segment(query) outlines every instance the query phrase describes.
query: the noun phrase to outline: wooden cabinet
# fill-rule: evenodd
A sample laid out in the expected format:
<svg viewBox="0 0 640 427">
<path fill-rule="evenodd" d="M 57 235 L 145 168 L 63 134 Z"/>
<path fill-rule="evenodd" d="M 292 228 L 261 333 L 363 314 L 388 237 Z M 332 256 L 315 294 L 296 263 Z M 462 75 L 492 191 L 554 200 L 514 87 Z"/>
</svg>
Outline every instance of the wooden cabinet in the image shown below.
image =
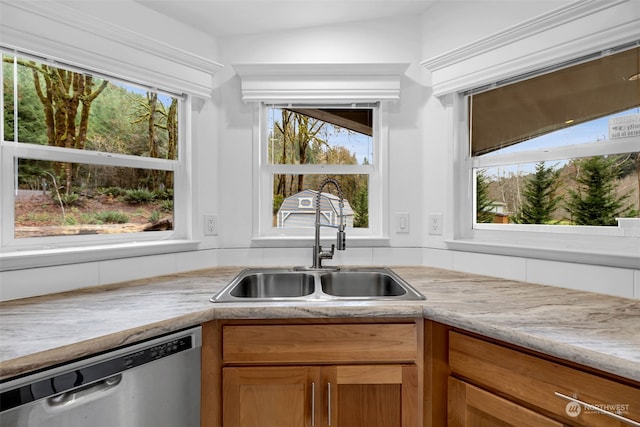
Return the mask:
<svg viewBox="0 0 640 427">
<path fill-rule="evenodd" d="M 582 370 L 573 366 L 457 332 L 451 331 L 449 335 L 449 363 L 451 375 L 448 381 L 448 426 L 506 426 L 517 425 L 548 426 L 563 425 L 591 427 L 640 425 L 640 386 L 630 381 L 624 382 Z M 604 415 L 598 409 L 609 410 L 613 415 Z M 591 406 L 579 404 L 574 399 Z"/>
<path fill-rule="evenodd" d="M 414 426 L 417 399 L 408 398 L 417 391 L 417 367 L 409 365 L 342 365 L 323 367 L 314 366 L 242 367 L 228 367 L 223 369 L 223 426 L 310 426 L 389 427 Z"/>
<path fill-rule="evenodd" d="M 368 323 L 363 321 L 352 320 L 348 323 L 262 324 L 250 324 L 246 322 L 227 322 L 208 325 L 220 337 L 221 347 L 218 357 L 208 358 L 207 364 L 217 359 L 223 381 L 217 385 L 214 378 L 206 385 L 207 377 L 203 378 L 203 426 L 246 427 L 294 426 L 343 427 L 420 427 L 422 420 L 422 321 L 396 321 L 388 323 Z M 214 400 L 221 396 L 222 404 L 216 412 Z M 208 346 L 203 337 L 203 348 Z"/>
<path fill-rule="evenodd" d="M 449 408 L 448 426 L 488 427 L 562 427 L 564 424 L 544 416 L 515 403 L 450 376 L 448 384 Z"/>
<path fill-rule="evenodd" d="M 317 412 L 315 407 L 316 397 L 316 388 L 319 392 L 320 382 L 318 369 L 307 367 L 231 367 L 223 369 L 223 426 L 311 426 L 316 425 Z"/>
</svg>

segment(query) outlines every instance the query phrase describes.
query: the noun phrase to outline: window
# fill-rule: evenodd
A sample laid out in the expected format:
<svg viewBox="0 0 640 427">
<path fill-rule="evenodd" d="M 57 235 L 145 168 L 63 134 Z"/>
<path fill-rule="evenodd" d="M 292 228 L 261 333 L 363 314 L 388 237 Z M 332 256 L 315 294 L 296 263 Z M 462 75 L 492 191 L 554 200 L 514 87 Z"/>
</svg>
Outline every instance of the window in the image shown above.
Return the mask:
<svg viewBox="0 0 640 427">
<path fill-rule="evenodd" d="M 380 179 L 382 154 L 379 127 L 379 104 L 363 104 L 325 105 L 285 105 L 261 104 L 262 125 L 259 152 L 261 209 L 259 215 L 259 228 L 261 237 L 276 236 L 313 236 L 309 229 L 315 226 L 315 202 L 321 182 L 328 177 L 334 178 L 339 184 L 344 198 L 343 215 L 350 236 L 381 236 L 382 209 L 371 209 L 381 203 L 382 195 Z M 338 193 L 332 184 L 321 189 L 321 221 L 336 224 L 339 220 Z"/>
<path fill-rule="evenodd" d="M 512 84 L 497 84 L 495 88 L 470 91 L 466 97 L 469 120 L 469 144 L 471 174 L 474 185 L 473 221 L 475 230 L 496 230 L 500 229 L 625 236 L 625 231 L 619 228 L 629 220 L 640 230 L 640 49 L 636 43 L 600 53 L 546 73 L 518 79 Z"/>
<path fill-rule="evenodd" d="M 177 192 L 185 178 L 181 165 L 183 139 L 181 129 L 185 98 L 107 76 L 40 58 L 5 51 L 2 56 L 3 110 L 1 151 L 2 157 L 2 222 L 1 235 L 3 247 L 28 246 L 41 246 L 46 243 L 73 245 L 103 242 L 153 240 L 186 233 L 173 206 L 182 195 Z"/>
</svg>

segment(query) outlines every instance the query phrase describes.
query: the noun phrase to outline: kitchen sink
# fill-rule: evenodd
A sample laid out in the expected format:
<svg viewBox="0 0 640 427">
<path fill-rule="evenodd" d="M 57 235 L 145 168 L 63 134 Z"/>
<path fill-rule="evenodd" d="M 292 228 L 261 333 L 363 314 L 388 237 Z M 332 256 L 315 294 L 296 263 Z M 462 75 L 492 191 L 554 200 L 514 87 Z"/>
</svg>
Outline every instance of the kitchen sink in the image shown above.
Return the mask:
<svg viewBox="0 0 640 427">
<path fill-rule="evenodd" d="M 230 291 L 231 296 L 239 298 L 278 298 L 299 297 L 308 295 L 314 293 L 314 278 L 312 275 L 295 272 L 280 272 L 255 272 L 250 274 L 244 275 Z"/>
<path fill-rule="evenodd" d="M 396 280 L 388 274 L 378 272 L 364 271 L 346 271 L 344 272 L 334 272 L 321 275 L 320 279 L 323 292 L 330 295 L 344 297 L 382 297 L 401 296 L 407 293 L 407 290 Z"/>
<path fill-rule="evenodd" d="M 367 300 L 373 301 L 396 300 L 422 300 L 426 298 L 413 288 L 389 268 L 364 267 L 362 268 L 341 268 L 337 270 L 309 270 L 299 271 L 294 269 L 274 268 L 255 268 L 245 269 L 233 279 L 231 283 L 211 298 L 211 302 L 254 302 L 277 301 L 306 301 Z"/>
</svg>

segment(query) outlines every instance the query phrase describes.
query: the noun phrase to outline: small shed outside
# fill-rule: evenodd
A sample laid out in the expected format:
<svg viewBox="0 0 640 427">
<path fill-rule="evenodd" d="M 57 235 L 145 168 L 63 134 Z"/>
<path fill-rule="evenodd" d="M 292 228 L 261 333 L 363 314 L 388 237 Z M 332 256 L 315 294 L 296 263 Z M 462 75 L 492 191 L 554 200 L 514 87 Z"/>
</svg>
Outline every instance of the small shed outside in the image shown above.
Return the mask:
<svg viewBox="0 0 640 427">
<path fill-rule="evenodd" d="M 284 200 L 277 214 L 277 228 L 315 228 L 315 215 L 316 199 L 318 191 L 307 189 L 288 197 Z M 323 192 L 320 197 L 320 220 L 321 224 L 339 225 L 339 201 L 339 197 L 332 194 Z M 353 227 L 354 213 L 348 201 L 344 200 L 343 214 L 344 218 L 344 224 L 348 227 Z"/>
</svg>

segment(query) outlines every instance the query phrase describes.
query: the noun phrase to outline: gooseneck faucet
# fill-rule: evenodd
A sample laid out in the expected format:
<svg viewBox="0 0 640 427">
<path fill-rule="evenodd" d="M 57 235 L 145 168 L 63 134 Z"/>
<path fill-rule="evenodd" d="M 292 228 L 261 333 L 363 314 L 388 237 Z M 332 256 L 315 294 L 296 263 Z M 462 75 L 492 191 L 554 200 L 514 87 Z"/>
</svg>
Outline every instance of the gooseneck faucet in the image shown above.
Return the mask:
<svg viewBox="0 0 640 427">
<path fill-rule="evenodd" d="M 338 228 L 337 237 L 337 250 L 345 250 L 346 246 L 346 239 L 344 219 L 343 215 L 344 199 L 341 189 L 337 181 L 332 178 L 326 178 L 320 185 L 316 197 L 315 224 L 315 238 L 313 250 L 313 262 L 312 269 L 322 269 L 322 259 L 332 259 L 336 245 L 332 244 L 330 252 L 323 250 L 320 244 L 320 226 Z M 321 212 L 321 197 L 322 191 L 326 185 L 332 183 L 338 191 L 339 201 L 339 225 L 327 224 L 322 224 L 320 218 Z"/>
</svg>

